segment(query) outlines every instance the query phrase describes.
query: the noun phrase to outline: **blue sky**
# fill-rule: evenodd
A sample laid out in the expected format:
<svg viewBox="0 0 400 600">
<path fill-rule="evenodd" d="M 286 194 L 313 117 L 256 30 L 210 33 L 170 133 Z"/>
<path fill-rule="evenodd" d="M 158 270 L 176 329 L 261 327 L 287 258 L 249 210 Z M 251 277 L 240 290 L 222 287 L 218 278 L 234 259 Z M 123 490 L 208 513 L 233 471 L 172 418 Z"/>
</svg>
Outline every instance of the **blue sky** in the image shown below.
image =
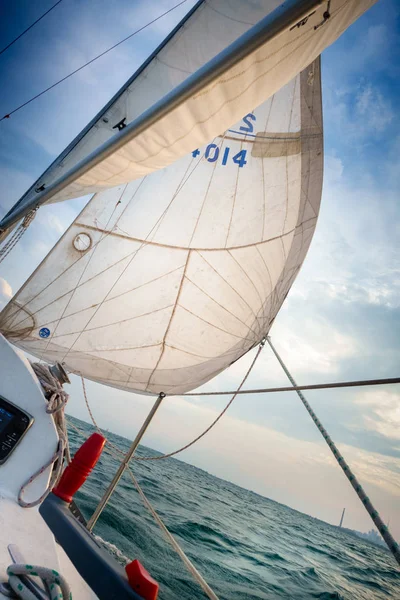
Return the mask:
<svg viewBox="0 0 400 600">
<path fill-rule="evenodd" d="M 400 201 L 400 121 L 398 108 L 400 101 L 400 10 L 396 0 L 381 0 L 322 55 L 325 143 L 325 175 L 321 213 L 314 240 L 302 270 L 271 330 L 273 341 L 299 383 L 399 376 L 400 348 Z M 367 531 L 371 524 L 346 480 L 333 461 L 317 430 L 293 393 L 269 396 L 241 396 L 210 435 L 181 458 L 209 471 L 325 520 L 337 523 L 344 505 L 348 526 Z M 0 213 L 4 213 L 143 61 L 193 3 L 188 2 L 151 27 L 0 124 Z M 143 2 L 92 0 L 65 0 L 22 39 L 0 56 L 1 116 L 175 4 L 170 0 Z M 309 400 L 386 520 L 390 518 L 395 535 L 400 536 L 400 386 L 382 388 L 339 390 L 307 393 Z M 3 306 L 46 254 L 83 205 L 83 199 L 43 208 L 16 250 L 2 263 L 0 297 Z M 226 400 L 209 398 L 170 400 L 162 407 L 144 442 L 159 450 L 172 450 L 188 441 L 209 424 Z M 99 423 L 132 439 L 149 407 L 149 399 L 88 383 L 88 394 Z M 2 47 L 52 5 L 54 0 L 16 1 L 1 9 L 0 36 Z M 286 378 L 266 347 L 248 386 L 286 385 Z M 211 390 L 236 386 L 252 357 L 248 355 L 206 387 Z M 87 420 L 78 380 L 73 381 L 69 412 Z"/>
</svg>

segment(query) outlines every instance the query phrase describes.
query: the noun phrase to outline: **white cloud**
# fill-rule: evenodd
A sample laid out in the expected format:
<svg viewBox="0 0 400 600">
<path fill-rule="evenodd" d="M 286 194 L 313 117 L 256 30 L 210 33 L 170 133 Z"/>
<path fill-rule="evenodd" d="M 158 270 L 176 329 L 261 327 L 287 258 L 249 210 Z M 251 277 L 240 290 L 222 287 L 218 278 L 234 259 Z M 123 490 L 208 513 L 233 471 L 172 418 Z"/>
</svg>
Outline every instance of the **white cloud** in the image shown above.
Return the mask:
<svg viewBox="0 0 400 600">
<path fill-rule="evenodd" d="M 1 278 L 0 279 L 0 292 L 3 296 L 7 298 L 11 298 L 12 296 L 12 289 L 10 285 L 5 279 Z"/>
<path fill-rule="evenodd" d="M 41 260 L 49 253 L 52 248 L 52 244 L 48 241 L 38 239 L 34 243 L 30 245 L 30 251 L 38 263 Z"/>
<path fill-rule="evenodd" d="M 385 68 L 386 59 L 388 51 L 388 46 L 387 42 L 390 35 L 387 26 L 383 23 L 377 23 L 363 30 L 359 39 L 354 41 L 358 51 L 346 54 L 346 61 L 343 60 L 342 67 L 345 72 L 359 72 L 366 69 L 367 66 L 372 64 L 379 64 L 379 61 L 384 64 L 379 67 Z"/>
<path fill-rule="evenodd" d="M 394 117 L 394 114 L 391 108 L 390 103 L 386 100 L 378 89 L 374 88 L 371 84 L 368 84 L 360 90 L 356 99 L 356 109 L 361 122 L 362 118 L 367 121 L 366 125 L 368 129 L 372 129 L 378 132 L 384 131 L 392 121 Z"/>
<path fill-rule="evenodd" d="M 343 161 L 339 157 L 327 154 L 329 155 L 325 155 L 324 166 L 324 185 L 325 187 L 336 184 L 340 182 L 342 178 L 344 169 Z"/>
<path fill-rule="evenodd" d="M 367 30 L 365 38 L 365 45 L 369 50 L 370 54 L 376 54 L 380 50 L 386 50 L 385 46 L 388 36 L 388 28 L 382 23 L 370 26 Z"/>
<path fill-rule="evenodd" d="M 45 228 L 47 232 L 49 228 L 53 230 L 59 237 L 64 233 L 66 226 L 62 223 L 61 219 L 52 212 L 42 210 L 37 213 L 35 218 L 40 225 Z M 66 212 L 64 208 L 62 212 Z"/>
<path fill-rule="evenodd" d="M 296 314 L 292 314 L 288 310 L 275 324 L 272 331 L 274 339 L 279 340 L 279 349 L 287 362 L 290 366 L 290 370 L 297 374 L 308 373 L 335 374 L 339 372 L 341 362 L 357 354 L 358 346 L 356 340 L 335 328 L 332 324 L 316 315 L 314 318 L 306 317 L 299 321 Z"/>
<path fill-rule="evenodd" d="M 12 291 L 11 285 L 6 280 L 1 277 L 0 278 L 0 301 L 7 302 L 11 299 L 13 294 Z"/>
<path fill-rule="evenodd" d="M 12 289 L 10 285 L 5 279 L 0 277 L 0 309 L 2 309 L 9 301 L 12 297 L 13 296 Z"/>
<path fill-rule="evenodd" d="M 349 84 L 363 76 L 368 76 L 377 71 L 392 73 L 394 67 L 391 52 L 393 48 L 392 43 L 396 44 L 396 32 L 395 27 L 391 32 L 386 24 L 380 22 L 365 28 L 365 21 L 364 27 L 359 29 L 358 34 L 353 27 L 347 36 L 347 45 L 337 43 L 325 53 L 330 53 L 335 59 L 336 68 L 331 71 L 331 83 L 335 83 L 338 90 L 348 89 Z M 387 4 L 383 9 L 388 15 L 390 8 Z M 393 20 L 397 17 L 396 11 L 394 11 Z M 352 41 L 349 49 L 349 37 Z"/>
<path fill-rule="evenodd" d="M 369 391 L 359 395 L 356 399 L 356 403 L 362 406 L 370 407 L 373 413 L 363 417 L 363 426 L 370 430 L 375 431 L 383 436 L 400 440 L 400 393 L 385 391 Z"/>
<path fill-rule="evenodd" d="M 320 217 L 312 245 L 301 272 L 292 292 L 310 302 L 321 301 L 324 296 L 340 303 L 355 303 L 377 305 L 393 308 L 400 307 L 400 264 L 398 258 L 400 252 L 397 193 L 370 182 L 369 176 L 344 169 L 342 159 L 328 154 L 325 160 L 325 179 Z M 400 163 L 397 156 L 397 170 L 400 170 Z"/>
<path fill-rule="evenodd" d="M 326 283 L 325 292 L 330 298 L 337 300 L 346 304 L 353 303 L 365 303 L 375 305 L 385 306 L 389 308 L 396 308 L 400 306 L 400 298 L 395 288 L 398 288 L 399 282 L 393 282 L 393 286 L 386 282 L 381 283 L 378 278 L 365 279 L 363 283 L 359 284 L 353 281 L 347 283 Z"/>
<path fill-rule="evenodd" d="M 367 452 L 351 446 L 341 445 L 340 449 L 343 453 L 352 469 L 360 479 L 362 484 L 365 482 L 379 488 L 396 497 L 400 497 L 400 460 L 396 458 L 384 456 L 380 454 L 371 452 Z"/>
</svg>

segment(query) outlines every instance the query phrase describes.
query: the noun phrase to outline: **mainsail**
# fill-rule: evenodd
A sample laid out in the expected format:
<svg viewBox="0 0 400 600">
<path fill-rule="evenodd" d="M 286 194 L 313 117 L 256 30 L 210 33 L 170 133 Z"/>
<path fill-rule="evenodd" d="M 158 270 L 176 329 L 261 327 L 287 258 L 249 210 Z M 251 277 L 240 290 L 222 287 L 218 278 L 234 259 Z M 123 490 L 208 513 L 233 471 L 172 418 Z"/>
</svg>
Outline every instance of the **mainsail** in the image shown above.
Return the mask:
<svg viewBox="0 0 400 600">
<path fill-rule="evenodd" d="M 63 200 L 110 188 L 142 177 L 157 169 L 164 168 L 191 151 L 195 147 L 208 142 L 280 89 L 305 68 L 354 21 L 377 0 L 287 0 L 280 6 L 280 0 L 207 0 L 197 4 L 186 19 L 107 106 L 70 145 L 3 220 L 1 226 L 7 228 L 30 208 L 42 202 Z"/>
<path fill-rule="evenodd" d="M 143 393 L 181 393 L 203 384 L 240 357 L 266 335 L 304 259 L 316 224 L 321 194 L 323 155 L 320 64 L 318 59 L 272 97 L 243 116 L 240 121 L 206 145 L 193 151 L 169 167 L 143 178 L 96 194 L 37 270 L 1 314 L 1 328 L 19 347 L 45 360 L 59 360 L 74 372 L 101 383 Z"/>
</svg>

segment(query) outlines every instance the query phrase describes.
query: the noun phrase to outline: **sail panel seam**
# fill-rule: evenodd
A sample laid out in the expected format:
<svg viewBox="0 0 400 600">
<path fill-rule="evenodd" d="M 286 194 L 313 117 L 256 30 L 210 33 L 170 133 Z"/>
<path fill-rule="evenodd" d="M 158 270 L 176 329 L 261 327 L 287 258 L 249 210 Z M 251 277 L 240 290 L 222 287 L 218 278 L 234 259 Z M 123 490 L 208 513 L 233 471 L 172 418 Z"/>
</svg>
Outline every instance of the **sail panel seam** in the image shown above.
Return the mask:
<svg viewBox="0 0 400 600">
<path fill-rule="evenodd" d="M 246 271 L 235 257 L 234 257 L 232 252 L 228 251 L 229 256 L 230 256 L 237 265 L 242 272 L 249 281 L 255 290 L 258 296 L 262 307 L 264 301 L 263 300 L 258 289 L 257 288 L 254 282 L 249 276 Z"/>
<path fill-rule="evenodd" d="M 217 163 L 216 160 L 213 164 L 212 172 L 209 180 L 206 191 L 204 195 L 200 210 L 197 216 L 196 222 L 193 229 L 191 237 L 189 243 L 189 248 L 191 248 L 191 244 L 196 233 L 197 228 L 201 218 L 203 211 L 209 192 L 214 175 L 216 169 Z M 223 137 L 220 143 L 220 148 L 221 148 L 224 140 Z M 215 141 L 215 137 L 213 141 Z M 200 160 L 198 164 L 200 164 Z"/>
<path fill-rule="evenodd" d="M 254 310 L 246 300 L 238 291 L 238 290 L 233 287 L 233 285 L 228 282 L 219 272 L 215 267 L 208 262 L 200 252 L 197 252 L 198 254 L 211 269 L 229 286 L 246 305 L 254 316 L 255 317 L 257 317 L 256 312 L 255 314 Z"/>
<path fill-rule="evenodd" d="M 251 27 L 255 25 L 257 23 L 244 21 L 242 20 L 236 19 L 233 17 L 225 14 L 218 10 L 209 2 L 207 2 L 207 5 L 209 9 L 210 9 L 217 14 L 218 14 L 228 20 L 245 25 L 247 25 Z"/>
<path fill-rule="evenodd" d="M 207 261 L 201 252 L 219 252 L 254 247 L 274 241 L 279 240 L 283 237 L 290 235 L 297 229 L 307 223 L 315 220 L 315 216 L 298 225 L 293 229 L 282 236 L 278 236 L 252 244 L 240 246 L 236 246 L 229 248 L 191 248 L 190 250 L 196 251 L 217 274 L 221 276 Z M 37 315 L 40 311 L 52 305 L 75 290 L 83 286 L 87 283 L 100 276 L 121 262 L 131 257 L 139 248 L 125 256 L 84 282 L 79 284 L 67 292 L 58 297 L 46 305 L 41 307 L 35 311 L 31 311 L 29 315 L 20 320 L 19 322 L 14 324 L 14 327 L 19 326 L 30 317 Z M 83 257 L 80 257 L 59 275 L 50 283 L 32 298 L 28 300 L 25 304 L 20 306 L 17 311 L 9 317 L 14 318 L 20 310 L 30 310 L 25 308 L 51 286 L 56 281 L 62 276 Z M 146 245 L 150 245 L 188 251 L 188 248 L 173 246 L 166 246 L 153 242 L 146 242 L 146 240 L 128 238 Z M 112 298 L 104 300 L 105 303 L 116 298 L 119 296 L 113 296 Z M 238 294 L 241 298 L 250 308 L 245 299 Z M 104 236 L 94 247 L 106 238 Z M 91 227 L 79 223 L 79 226 Z M 107 234 L 107 230 L 98 230 L 101 231 Z M 237 293 L 237 289 L 231 288 Z M 86 307 L 84 310 L 92 307 Z M 182 264 L 177 270 L 183 266 Z M 171 271 L 167 275 L 175 271 Z M 63 319 L 63 316 L 58 319 Z"/>
<path fill-rule="evenodd" d="M 109 233 L 109 235 L 118 237 L 152 246 L 156 246 L 164 248 L 182 250 L 190 250 L 198 252 L 220 252 L 247 248 L 271 242 L 288 235 L 292 234 L 299 225 L 297 225 L 289 231 L 272 237 L 248 244 L 226 247 L 192 247 L 167 244 L 134 237 L 127 234 L 121 234 L 114 231 L 105 230 L 85 223 L 78 222 L 73 225 L 87 228 L 90 230 Z M 307 223 L 316 217 L 312 217 L 303 223 Z M 130 257 L 128 255 L 124 258 Z"/>
<path fill-rule="evenodd" d="M 77 286 L 80 282 L 93 257 L 97 249 L 97 245 L 90 253 L 87 261 L 78 280 L 77 284 L 73 290 L 69 299 L 65 307 L 57 324 L 56 325 L 52 335 L 48 338 L 47 343 L 43 352 L 47 351 L 48 346 L 50 343 L 59 325 L 61 319 L 68 307 L 75 293 Z M 114 207 L 113 211 L 112 211 L 108 221 L 109 223 L 112 218 L 118 205 L 118 202 Z M 42 361 L 43 353 L 40 358 Z M 125 190 L 127 186 L 126 183 Z"/>
<path fill-rule="evenodd" d="M 253 331 L 254 335 L 256 333 L 249 324 L 246 323 L 226 307 L 219 303 L 216 299 L 211 297 L 207 292 L 195 283 L 187 276 L 186 277 L 187 281 L 189 282 L 201 292 L 204 294 L 213 302 L 218 306 L 229 314 L 236 319 L 244 326 L 249 330 Z"/>
<path fill-rule="evenodd" d="M 168 325 L 166 329 L 163 337 L 162 346 L 161 352 L 156 364 L 148 380 L 148 383 L 146 389 L 147 390 L 151 383 L 151 380 L 154 374 L 157 369 L 165 350 L 165 342 L 173 320 L 182 290 L 186 273 L 188 266 L 191 254 L 189 249 L 184 269 L 175 301 Z"/>
<path fill-rule="evenodd" d="M 286 185 L 286 193 L 285 210 L 285 214 L 282 231 L 282 235 L 285 231 L 286 225 L 288 212 L 289 202 L 289 166 L 288 164 L 289 158 L 287 154 L 285 157 L 285 163 Z M 293 87 L 289 121 L 289 125 L 288 129 L 290 130 L 291 124 L 292 122 L 293 110 L 296 97 L 296 82 Z M 299 89 L 300 104 L 301 102 L 301 90 Z M 299 80 L 299 87 L 301 87 L 301 84 Z M 302 163 L 302 154 L 300 159 Z M 301 182 L 301 176 L 300 179 Z"/>
<path fill-rule="evenodd" d="M 69 332 L 57 335 L 53 335 L 53 339 L 58 339 L 65 336 L 70 335 L 78 334 L 78 333 L 82 334 L 86 332 L 91 332 L 97 330 L 124 323 L 147 316 L 152 315 L 158 312 L 171 308 L 174 305 L 172 304 L 165 306 L 151 311 L 114 322 L 89 328 L 87 327 L 81 331 L 77 331 Z"/>
<path fill-rule="evenodd" d="M 239 336 L 231 332 L 226 330 L 223 328 L 217 326 L 206 319 L 191 311 L 185 307 L 181 305 L 180 304 L 180 308 L 186 312 L 190 314 L 196 318 L 209 325 L 213 328 L 227 334 L 240 340 L 241 341 L 243 341 L 243 336 Z M 255 340 L 255 335 L 254 338 Z"/>
</svg>

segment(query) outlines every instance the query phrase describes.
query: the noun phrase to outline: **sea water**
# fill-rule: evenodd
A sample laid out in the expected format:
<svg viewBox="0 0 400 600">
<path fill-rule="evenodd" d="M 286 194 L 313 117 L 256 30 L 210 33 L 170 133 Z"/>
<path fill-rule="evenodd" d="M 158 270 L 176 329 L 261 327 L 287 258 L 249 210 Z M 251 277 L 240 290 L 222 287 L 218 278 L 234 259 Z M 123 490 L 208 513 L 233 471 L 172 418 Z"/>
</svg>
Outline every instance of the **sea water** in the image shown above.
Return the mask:
<svg viewBox="0 0 400 600">
<path fill-rule="evenodd" d="M 132 463 L 135 475 L 146 495 L 191 560 L 221 600 L 321 599 L 371 600 L 392 598 L 400 600 L 400 574 L 392 555 L 385 549 L 358 538 L 335 527 L 214 476 L 179 460 L 170 458 L 165 460 Z M 114 554 L 121 553 L 131 559 L 138 558 L 160 585 L 159 600 L 190 600 L 206 598 L 162 533 L 143 504 L 129 476 L 125 474 L 93 531 L 104 540 L 115 546 Z M 118 467 L 118 460 L 104 453 L 93 473 L 75 499 L 80 509 L 87 518 L 91 515 L 102 493 Z M 106 432 L 110 441 L 126 452 L 130 442 L 121 436 Z M 69 433 L 72 449 L 78 448 L 83 439 L 70 427 Z M 93 430 L 91 426 L 75 419 L 70 420 L 88 436 Z M 155 456 L 160 454 L 141 445 L 136 454 Z"/>
</svg>

